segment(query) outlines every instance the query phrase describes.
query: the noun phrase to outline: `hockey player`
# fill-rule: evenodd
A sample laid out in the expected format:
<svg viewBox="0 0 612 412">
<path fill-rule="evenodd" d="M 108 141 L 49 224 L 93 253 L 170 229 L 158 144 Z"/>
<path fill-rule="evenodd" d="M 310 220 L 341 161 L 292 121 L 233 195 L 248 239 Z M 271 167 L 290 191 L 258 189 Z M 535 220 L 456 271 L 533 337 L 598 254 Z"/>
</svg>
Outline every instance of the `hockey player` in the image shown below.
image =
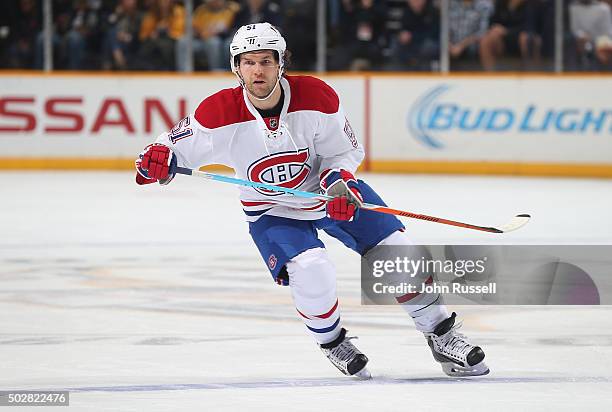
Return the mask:
<svg viewBox="0 0 612 412">
<path fill-rule="evenodd" d="M 289 286 L 298 314 L 328 359 L 344 374 L 364 378 L 371 377 L 366 367 L 368 358 L 355 347 L 342 326 L 336 290 L 336 273 L 316 230 L 323 230 L 366 258 L 369 250 L 378 245 L 409 245 L 402 223 L 394 216 L 358 209 L 362 202 L 385 204 L 376 192 L 363 181 L 353 176 L 365 154 L 355 136 L 334 89 L 315 77 L 286 75 L 285 70 L 289 55 L 284 39 L 277 29 L 267 23 L 245 25 L 237 31 L 230 46 L 231 68 L 240 83 L 240 87 L 222 90 L 204 99 L 193 113 L 179 122 L 172 130 L 159 136 L 155 143 L 147 146 L 136 161 L 138 184 L 154 183 L 167 184 L 173 179 L 175 166 L 194 168 L 209 164 L 222 164 L 231 167 L 239 178 L 314 192 L 321 190 L 334 199 L 326 203 L 260 189 L 240 187 L 240 197 L 251 235 L 275 282 Z M 438 294 L 421 293 L 396 297 L 398 301 L 414 320 L 417 329 L 424 334 L 436 361 L 440 362 L 445 373 L 452 376 L 482 375 L 488 373 L 481 348 L 468 343 L 455 324 L 455 313 L 449 315 Z"/>
</svg>

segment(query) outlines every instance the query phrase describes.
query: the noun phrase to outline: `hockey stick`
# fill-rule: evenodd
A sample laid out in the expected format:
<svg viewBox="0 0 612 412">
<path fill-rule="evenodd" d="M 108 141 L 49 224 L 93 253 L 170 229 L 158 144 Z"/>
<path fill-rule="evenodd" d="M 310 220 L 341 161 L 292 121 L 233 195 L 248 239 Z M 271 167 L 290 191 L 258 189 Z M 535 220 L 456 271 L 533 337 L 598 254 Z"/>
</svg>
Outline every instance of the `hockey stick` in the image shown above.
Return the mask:
<svg viewBox="0 0 612 412">
<path fill-rule="evenodd" d="M 520 214 L 513 217 L 511 221 L 504 225 L 497 227 L 488 227 L 475 225 L 432 216 L 404 211 L 374 204 L 364 203 L 361 208 L 377 212 L 401 216 L 438 223 L 459 227 L 487 232 L 494 233 L 505 233 L 516 230 L 527 224 L 530 219 L 530 215 L 526 214 Z M 255 182 L 191 169 L 182 167 L 176 167 L 175 172 L 179 174 L 188 175 L 221 182 L 267 190 L 290 194 L 300 197 L 326 201 L 332 200 L 333 197 L 321 194 L 304 191 L 268 184 Z"/>
</svg>

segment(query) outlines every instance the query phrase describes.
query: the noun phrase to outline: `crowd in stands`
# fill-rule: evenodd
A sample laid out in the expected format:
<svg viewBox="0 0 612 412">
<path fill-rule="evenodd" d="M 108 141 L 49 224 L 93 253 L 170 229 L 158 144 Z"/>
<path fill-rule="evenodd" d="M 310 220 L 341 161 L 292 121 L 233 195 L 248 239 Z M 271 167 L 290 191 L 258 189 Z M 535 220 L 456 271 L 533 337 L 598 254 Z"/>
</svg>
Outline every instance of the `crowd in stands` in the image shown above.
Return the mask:
<svg viewBox="0 0 612 412">
<path fill-rule="evenodd" d="M 182 0 L 53 0 L 53 32 L 52 37 L 54 68 L 66 70 L 187 70 L 188 42 L 185 35 L 186 9 Z M 440 5 L 438 0 L 327 0 L 327 70 L 436 70 L 439 66 L 440 44 Z M 449 0 L 449 52 L 452 70 L 549 70 L 554 52 L 555 0 Z M 316 0 L 193 0 L 192 23 L 194 66 L 196 70 L 228 71 L 229 45 L 233 32 L 243 24 L 267 21 L 280 28 L 293 52 L 292 65 L 295 70 L 314 70 L 316 63 Z M 565 24 L 564 48 L 565 66 L 571 70 L 608 70 L 612 64 L 612 0 L 564 0 L 563 16 Z M 43 63 L 42 0 L 5 0 L 0 3 L 0 68 L 42 69 Z"/>
</svg>

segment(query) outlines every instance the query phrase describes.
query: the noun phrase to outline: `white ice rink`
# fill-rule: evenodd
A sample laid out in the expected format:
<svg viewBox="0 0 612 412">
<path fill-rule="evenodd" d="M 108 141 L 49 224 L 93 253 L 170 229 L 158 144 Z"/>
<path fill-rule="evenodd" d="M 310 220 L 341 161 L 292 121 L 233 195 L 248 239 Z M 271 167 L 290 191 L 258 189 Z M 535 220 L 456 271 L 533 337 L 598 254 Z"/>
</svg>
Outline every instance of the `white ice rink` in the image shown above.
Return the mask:
<svg viewBox="0 0 612 412">
<path fill-rule="evenodd" d="M 339 411 L 433 411 L 612 410 L 612 311 L 610 307 L 453 307 L 464 320 L 463 332 L 485 349 L 491 374 L 482 378 L 454 379 L 446 377 L 435 363 L 422 335 L 415 332 L 410 319 L 396 307 L 369 307 L 359 305 L 359 257 L 322 234 L 338 270 L 338 288 L 345 326 L 360 339 L 355 343 L 370 359 L 371 381 L 361 382 L 340 375 L 324 357 L 297 316 L 287 289 L 274 284 L 251 241 L 234 187 L 179 175 L 169 187 L 135 185 L 133 173 L 7 172 L 0 175 L 0 390 L 48 389 L 70 390 L 70 407 L 57 410 L 160 411 Z M 519 231 L 504 235 L 489 234 L 405 219 L 411 239 L 419 243 L 612 244 L 612 180 L 363 175 L 392 207 L 485 225 L 500 225 L 516 213 L 532 213 L 533 221 Z"/>
</svg>

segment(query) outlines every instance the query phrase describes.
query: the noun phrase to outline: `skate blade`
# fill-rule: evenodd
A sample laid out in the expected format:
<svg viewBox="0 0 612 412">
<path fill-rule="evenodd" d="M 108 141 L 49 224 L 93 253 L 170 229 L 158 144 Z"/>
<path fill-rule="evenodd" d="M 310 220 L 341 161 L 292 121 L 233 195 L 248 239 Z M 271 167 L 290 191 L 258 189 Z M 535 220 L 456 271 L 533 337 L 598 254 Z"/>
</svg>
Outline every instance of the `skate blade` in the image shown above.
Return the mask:
<svg viewBox="0 0 612 412">
<path fill-rule="evenodd" d="M 372 378 L 371 374 L 367 368 L 365 366 L 364 368 L 352 375 L 350 376 L 360 380 L 368 380 Z"/>
<path fill-rule="evenodd" d="M 459 377 L 480 376 L 487 375 L 490 371 L 488 367 L 482 362 L 470 367 L 462 367 L 452 363 L 448 362 L 446 363 L 442 363 L 442 368 L 445 374 L 452 377 Z"/>
</svg>

